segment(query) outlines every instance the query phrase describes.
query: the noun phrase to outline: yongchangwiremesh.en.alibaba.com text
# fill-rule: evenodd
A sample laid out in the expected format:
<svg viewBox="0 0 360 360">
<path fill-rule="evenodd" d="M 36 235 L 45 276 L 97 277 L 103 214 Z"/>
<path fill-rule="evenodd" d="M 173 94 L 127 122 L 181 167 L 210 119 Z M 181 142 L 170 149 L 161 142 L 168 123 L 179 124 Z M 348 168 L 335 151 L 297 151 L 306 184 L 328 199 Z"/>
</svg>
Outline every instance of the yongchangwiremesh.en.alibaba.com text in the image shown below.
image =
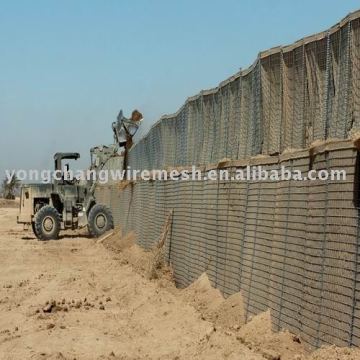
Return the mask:
<svg viewBox="0 0 360 360">
<path fill-rule="evenodd" d="M 54 171 L 48 170 L 5 170 L 6 179 L 9 184 L 15 176 L 19 181 L 27 183 L 34 182 L 50 183 L 53 181 L 71 181 L 75 182 L 86 181 L 97 182 L 100 184 L 125 180 L 130 181 L 142 180 L 145 181 L 165 180 L 180 181 L 244 181 L 304 181 L 308 180 L 313 181 L 342 181 L 346 180 L 346 171 L 343 169 L 313 169 L 306 171 L 302 171 L 298 169 L 290 169 L 282 166 L 277 169 L 267 169 L 261 166 L 248 166 L 240 168 L 212 169 L 204 171 L 194 166 L 188 169 L 156 170 L 136 170 L 129 167 L 125 170 L 118 169 L 84 170 L 58 170 Z"/>
</svg>

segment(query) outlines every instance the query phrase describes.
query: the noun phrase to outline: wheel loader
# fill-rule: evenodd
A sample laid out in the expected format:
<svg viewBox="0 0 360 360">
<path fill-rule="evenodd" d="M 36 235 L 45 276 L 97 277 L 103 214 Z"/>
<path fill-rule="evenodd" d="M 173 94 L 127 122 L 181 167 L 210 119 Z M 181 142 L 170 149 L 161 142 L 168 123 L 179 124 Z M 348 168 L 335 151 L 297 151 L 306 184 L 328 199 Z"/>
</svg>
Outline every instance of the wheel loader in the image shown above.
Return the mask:
<svg viewBox="0 0 360 360">
<path fill-rule="evenodd" d="M 20 212 L 16 222 L 24 225 L 25 229 L 31 226 L 34 233 L 39 240 L 49 240 L 58 238 L 60 230 L 75 229 L 87 227 L 89 234 L 93 237 L 98 237 L 114 227 L 113 217 L 110 209 L 106 206 L 98 202 L 95 196 L 97 181 L 89 181 L 81 182 L 77 179 L 67 180 L 65 176 L 55 177 L 51 183 L 28 184 L 21 187 L 20 204 Z M 107 161 L 112 157 L 118 156 L 120 132 L 123 118 L 122 111 L 120 111 L 117 122 L 112 123 L 112 127 L 114 134 L 114 144 L 107 146 L 98 146 L 91 149 L 91 164 L 90 169 L 96 172 L 102 169 Z M 64 174 L 63 164 L 63 160 L 76 160 L 80 158 L 80 153 L 57 153 L 54 155 L 55 173 Z M 64 169 L 69 170 L 69 166 L 67 163 Z"/>
<path fill-rule="evenodd" d="M 100 236 L 113 227 L 113 218 L 110 209 L 104 205 L 97 202 L 93 192 L 87 184 L 80 184 L 76 179 L 72 180 L 61 179 L 56 181 L 55 178 L 51 184 L 43 184 L 45 183 L 24 185 L 21 187 L 20 204 L 20 213 L 18 217 L 18 222 L 27 225 L 31 225 L 34 233 L 39 240 L 44 240 L 57 239 L 59 235 L 60 230 L 81 228 L 87 226 L 90 235 L 96 237 Z M 55 165 L 55 171 L 62 171 L 62 161 L 71 159 L 76 160 L 80 157 L 80 153 L 57 153 L 54 155 Z"/>
</svg>

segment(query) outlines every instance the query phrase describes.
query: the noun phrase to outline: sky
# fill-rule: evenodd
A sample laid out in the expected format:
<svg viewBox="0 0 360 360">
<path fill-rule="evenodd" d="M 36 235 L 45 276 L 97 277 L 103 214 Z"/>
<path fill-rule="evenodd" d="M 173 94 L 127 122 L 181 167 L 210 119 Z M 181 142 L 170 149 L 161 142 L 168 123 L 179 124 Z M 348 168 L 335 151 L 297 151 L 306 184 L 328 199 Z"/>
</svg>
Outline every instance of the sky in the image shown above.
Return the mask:
<svg viewBox="0 0 360 360">
<path fill-rule="evenodd" d="M 187 98 L 204 89 L 215 87 L 220 82 L 253 62 L 259 52 L 275 46 L 289 44 L 305 36 L 325 30 L 353 11 L 360 8 L 359 0 L 304 0 L 300 1 L 282 0 L 177 0 L 115 0 L 61 0 L 0 0 L 0 179 L 4 177 L 4 169 L 52 169 L 54 152 L 80 152 L 82 156 L 76 168 L 86 168 L 89 164 L 89 150 L 92 146 L 112 143 L 111 125 L 121 108 L 128 116 L 135 107 L 144 114 L 141 132 L 136 137 L 141 137 L 162 114 L 175 112 Z"/>
</svg>

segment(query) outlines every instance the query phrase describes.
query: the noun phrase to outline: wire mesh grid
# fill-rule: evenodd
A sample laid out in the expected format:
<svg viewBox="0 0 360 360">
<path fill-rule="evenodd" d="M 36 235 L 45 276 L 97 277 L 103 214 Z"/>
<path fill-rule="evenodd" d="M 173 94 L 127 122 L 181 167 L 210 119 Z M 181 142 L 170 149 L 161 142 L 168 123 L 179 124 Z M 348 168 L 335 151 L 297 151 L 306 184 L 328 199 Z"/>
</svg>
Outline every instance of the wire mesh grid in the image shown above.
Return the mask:
<svg viewBox="0 0 360 360">
<path fill-rule="evenodd" d="M 279 181 L 275 182 L 243 181 L 193 181 L 137 182 L 134 186 L 119 190 L 115 184 L 97 189 L 97 197 L 112 207 L 115 220 L 126 231 L 134 230 L 138 235 L 138 243 L 149 250 L 159 236 L 166 214 L 170 209 L 174 210 L 171 231 L 166 247 L 167 256 L 173 267 L 176 281 L 180 287 L 187 286 L 205 270 L 213 284 L 227 296 L 241 290 L 244 297 L 247 317 L 270 308 L 274 329 L 287 328 L 302 335 L 305 342 L 314 347 L 329 344 L 360 346 L 359 203 L 357 198 L 359 181 L 358 153 L 352 147 L 310 155 L 279 157 L 277 161 L 262 164 L 267 170 L 278 169 L 283 164 L 304 174 L 312 167 L 317 170 L 346 169 L 347 177 L 343 182 L 319 181 Z M 249 71 L 242 72 L 214 90 L 202 92 L 199 96 L 189 99 L 176 114 L 165 117 L 150 130 L 149 134 L 131 149 L 129 161 L 132 168 L 148 169 L 197 164 L 215 163 L 224 158 L 242 159 L 261 154 L 277 154 L 286 149 L 303 148 L 318 140 L 333 138 L 345 138 L 360 129 L 360 20 L 355 18 L 320 36 L 300 41 L 291 48 L 282 49 L 260 57 Z"/>
</svg>

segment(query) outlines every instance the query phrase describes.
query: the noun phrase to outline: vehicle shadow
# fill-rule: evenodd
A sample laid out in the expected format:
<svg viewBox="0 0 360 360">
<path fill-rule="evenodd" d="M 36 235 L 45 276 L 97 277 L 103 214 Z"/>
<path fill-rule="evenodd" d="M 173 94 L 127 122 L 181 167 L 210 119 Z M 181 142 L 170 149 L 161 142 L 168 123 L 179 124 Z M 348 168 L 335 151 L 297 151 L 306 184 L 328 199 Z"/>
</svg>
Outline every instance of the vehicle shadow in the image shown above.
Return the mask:
<svg viewBox="0 0 360 360">
<path fill-rule="evenodd" d="M 65 234 L 59 236 L 58 239 L 54 240 L 47 240 L 44 242 L 49 241 L 68 240 L 78 239 L 80 240 L 85 238 L 87 239 L 91 239 L 93 238 L 89 235 L 85 234 Z M 21 237 L 22 240 L 38 240 L 35 235 L 26 235 Z"/>
<path fill-rule="evenodd" d="M 24 236 L 20 238 L 23 240 L 36 240 L 36 239 L 35 235 L 31 236 Z"/>
<path fill-rule="evenodd" d="M 65 234 L 63 235 L 59 235 L 58 241 L 59 240 L 69 239 L 73 239 L 80 238 L 78 239 L 84 238 L 91 239 L 92 237 L 90 235 L 86 234 Z"/>
</svg>

